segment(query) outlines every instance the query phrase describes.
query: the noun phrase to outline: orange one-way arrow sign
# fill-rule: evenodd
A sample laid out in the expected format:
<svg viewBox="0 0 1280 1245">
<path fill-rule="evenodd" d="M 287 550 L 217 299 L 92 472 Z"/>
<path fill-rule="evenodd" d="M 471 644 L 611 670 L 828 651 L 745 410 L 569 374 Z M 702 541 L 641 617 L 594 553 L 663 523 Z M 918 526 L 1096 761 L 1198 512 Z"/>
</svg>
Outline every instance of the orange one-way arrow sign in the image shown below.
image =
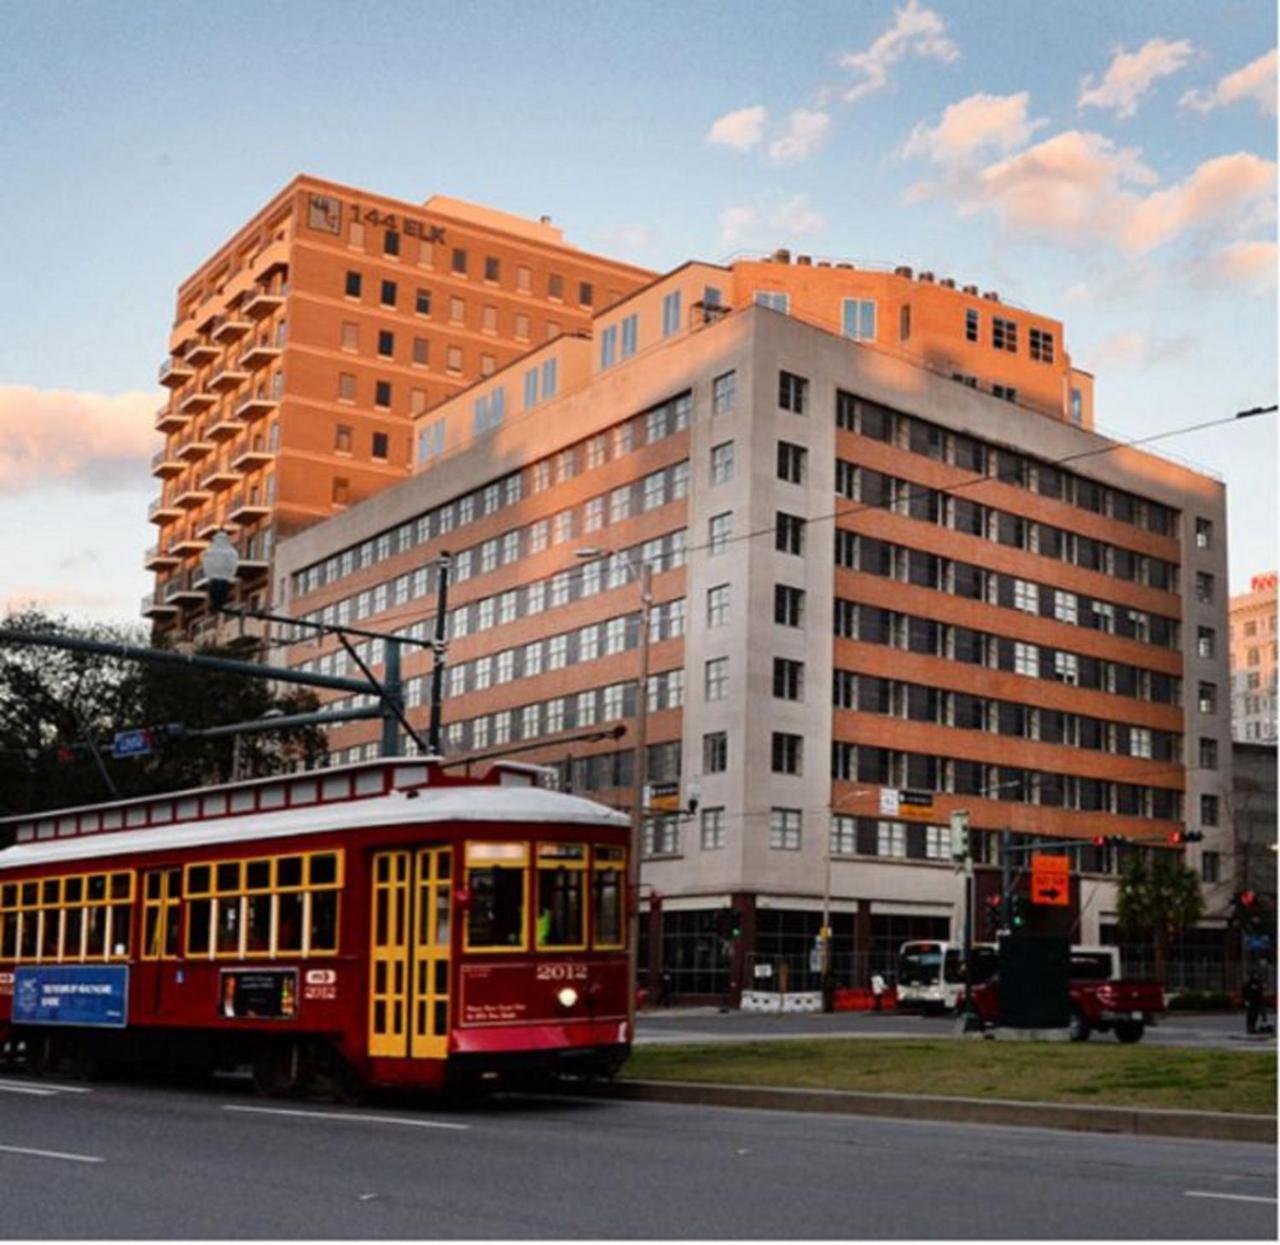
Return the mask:
<svg viewBox="0 0 1280 1245">
<path fill-rule="evenodd" d="M 1031 856 L 1031 899 L 1033 903 L 1052 906 L 1068 906 L 1070 902 L 1070 862 L 1068 857 L 1036 853 Z"/>
</svg>

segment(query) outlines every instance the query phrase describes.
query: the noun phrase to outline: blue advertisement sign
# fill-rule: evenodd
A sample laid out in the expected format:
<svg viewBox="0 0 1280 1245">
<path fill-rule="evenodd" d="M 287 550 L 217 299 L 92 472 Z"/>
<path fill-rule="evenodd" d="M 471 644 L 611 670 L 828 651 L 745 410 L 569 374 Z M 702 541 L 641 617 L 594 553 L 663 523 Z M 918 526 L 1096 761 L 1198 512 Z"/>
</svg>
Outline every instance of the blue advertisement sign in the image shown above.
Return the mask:
<svg viewBox="0 0 1280 1245">
<path fill-rule="evenodd" d="M 53 1024 L 107 1027 L 123 1027 L 127 1024 L 128 966 L 78 965 L 18 966 L 15 971 L 12 1021 L 16 1024 Z"/>
</svg>

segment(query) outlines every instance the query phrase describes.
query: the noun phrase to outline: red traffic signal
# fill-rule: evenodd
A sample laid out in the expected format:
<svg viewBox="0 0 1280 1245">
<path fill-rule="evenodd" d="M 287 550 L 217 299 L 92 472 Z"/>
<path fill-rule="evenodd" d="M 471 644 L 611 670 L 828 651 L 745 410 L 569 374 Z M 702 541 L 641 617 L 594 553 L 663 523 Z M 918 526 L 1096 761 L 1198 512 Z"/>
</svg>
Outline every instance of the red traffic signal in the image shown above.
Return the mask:
<svg viewBox="0 0 1280 1245">
<path fill-rule="evenodd" d="M 1239 899 L 1241 906 L 1247 909 L 1253 908 L 1257 901 L 1257 896 L 1255 892 L 1251 891 L 1244 891 L 1240 893 Z"/>
</svg>

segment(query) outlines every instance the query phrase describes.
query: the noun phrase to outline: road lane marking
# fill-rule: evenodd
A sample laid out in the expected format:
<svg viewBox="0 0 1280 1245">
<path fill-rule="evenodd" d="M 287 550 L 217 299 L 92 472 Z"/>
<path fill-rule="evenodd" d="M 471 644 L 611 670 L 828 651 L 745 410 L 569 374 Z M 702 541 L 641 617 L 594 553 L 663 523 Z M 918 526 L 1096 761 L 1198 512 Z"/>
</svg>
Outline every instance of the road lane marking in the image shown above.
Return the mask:
<svg viewBox="0 0 1280 1245">
<path fill-rule="evenodd" d="M 5 1078 L 0 1080 L 0 1089 L 9 1088 L 16 1090 L 28 1089 L 42 1093 L 55 1093 L 60 1092 L 78 1094 L 88 1094 L 94 1092 L 90 1088 L 83 1086 L 76 1086 L 42 1080 L 38 1082 L 20 1081 Z"/>
<path fill-rule="evenodd" d="M 0 1092 L 5 1092 L 35 1096 L 55 1096 L 57 1091 L 47 1088 L 27 1086 L 0 1084 Z"/>
<path fill-rule="evenodd" d="M 0 1152 L 93 1164 L 105 1162 L 104 1158 L 96 1156 L 85 1155 L 6 1145 L 0 1145 Z"/>
<path fill-rule="evenodd" d="M 1184 1191 L 1184 1196 L 1198 1198 L 1272 1204 L 1276 1204 L 1277 1198 L 1273 1197 L 1206 1191 Z"/>
<path fill-rule="evenodd" d="M 424 1120 L 340 1112 L 326 1112 L 279 1108 L 233 1105 L 228 1105 L 221 1108 L 226 1111 L 296 1117 L 308 1119 L 369 1122 L 448 1130 L 467 1131 L 471 1126 L 463 1123 Z"/>
</svg>

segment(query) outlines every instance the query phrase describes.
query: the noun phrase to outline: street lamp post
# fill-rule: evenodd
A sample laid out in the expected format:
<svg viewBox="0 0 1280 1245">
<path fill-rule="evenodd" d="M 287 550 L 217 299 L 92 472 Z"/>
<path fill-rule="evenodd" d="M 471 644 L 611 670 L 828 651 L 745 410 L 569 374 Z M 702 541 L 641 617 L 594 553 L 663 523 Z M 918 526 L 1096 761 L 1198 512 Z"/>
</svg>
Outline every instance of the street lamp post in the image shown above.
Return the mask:
<svg viewBox="0 0 1280 1245">
<path fill-rule="evenodd" d="M 638 583 L 640 594 L 639 664 L 633 770 L 634 785 L 631 812 L 630 848 L 627 863 L 627 887 L 629 899 L 629 958 L 628 1015 L 634 1032 L 638 971 L 640 860 L 642 846 L 647 778 L 647 743 L 648 687 L 651 633 L 650 618 L 653 601 L 651 564 L 626 551 L 611 553 L 615 557 L 622 557 L 630 577 Z M 599 560 L 612 552 L 599 547 L 586 547 L 576 551 L 576 556 L 586 561 Z"/>
</svg>

